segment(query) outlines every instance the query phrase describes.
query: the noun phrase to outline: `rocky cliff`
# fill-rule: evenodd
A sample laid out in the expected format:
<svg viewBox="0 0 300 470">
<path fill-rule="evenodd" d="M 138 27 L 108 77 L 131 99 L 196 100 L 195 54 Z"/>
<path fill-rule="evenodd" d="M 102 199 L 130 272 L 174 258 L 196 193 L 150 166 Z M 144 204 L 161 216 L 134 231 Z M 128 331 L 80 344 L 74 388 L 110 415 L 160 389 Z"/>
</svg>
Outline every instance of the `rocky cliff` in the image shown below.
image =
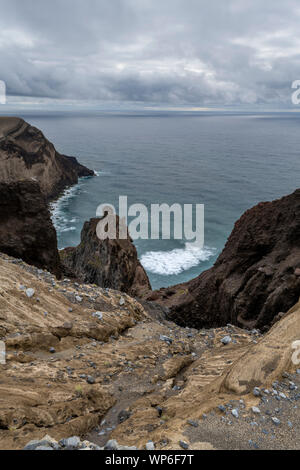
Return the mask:
<svg viewBox="0 0 300 470">
<path fill-rule="evenodd" d="M 41 192 L 39 184 L 31 180 L 11 183 L 0 183 L 0 252 L 19 258 L 30 264 L 37 266 L 39 268 L 46 269 L 59 276 L 62 274 L 61 265 L 57 247 L 57 242 L 56 233 L 51 220 L 50 215 L 45 197 Z"/>
<path fill-rule="evenodd" d="M 271 325 L 274 320 L 279 318 L 295 304 L 300 294 L 300 188 L 292 194 L 276 201 L 261 203 L 246 212 L 235 225 L 226 245 L 214 266 L 195 279 L 184 284 L 149 294 L 148 299 L 157 301 L 170 308 L 170 318 L 179 324 L 200 328 L 225 325 L 230 322 L 248 328 L 261 328 Z"/>
<path fill-rule="evenodd" d="M 97 237 L 96 230 L 97 225 L 100 219 L 95 218 L 85 223 L 81 235 L 81 243 L 75 248 L 68 248 L 60 252 L 62 262 L 67 269 L 84 282 L 125 292 L 138 297 L 151 290 L 150 282 L 146 273 L 139 261 L 136 249 L 128 233 L 126 241 L 118 238 L 115 240 L 101 240 Z M 117 234 L 119 230 L 119 217 L 116 218 Z"/>
<path fill-rule="evenodd" d="M 20 180 L 27 180 L 32 179 L 38 182 L 44 195 L 49 199 L 56 198 L 65 187 L 78 183 L 78 177 L 93 176 L 95 173 L 77 162 L 76 158 L 59 154 L 54 147 L 45 137 L 41 131 L 25 122 L 24 120 L 12 117 L 0 117 L 0 182 L 14 182 Z"/>
</svg>

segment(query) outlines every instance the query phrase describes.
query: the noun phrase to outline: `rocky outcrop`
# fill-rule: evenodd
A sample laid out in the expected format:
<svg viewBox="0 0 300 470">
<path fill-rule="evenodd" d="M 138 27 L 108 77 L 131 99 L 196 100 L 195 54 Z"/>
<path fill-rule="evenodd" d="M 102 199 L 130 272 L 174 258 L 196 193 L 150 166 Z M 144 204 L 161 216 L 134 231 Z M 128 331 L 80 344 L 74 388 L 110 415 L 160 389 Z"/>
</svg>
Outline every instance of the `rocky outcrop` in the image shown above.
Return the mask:
<svg viewBox="0 0 300 470">
<path fill-rule="evenodd" d="M 232 323 L 251 328 L 263 328 L 272 324 L 274 318 L 278 319 L 296 303 L 300 294 L 300 188 L 292 194 L 276 201 L 261 203 L 246 212 L 236 224 L 222 253 L 213 267 L 195 279 L 184 284 L 149 294 L 148 299 L 157 301 L 170 308 L 170 318 L 179 324 L 200 328 L 205 326 L 212 327 Z"/>
<path fill-rule="evenodd" d="M 39 268 L 46 269 L 59 276 L 61 275 L 61 265 L 57 247 L 57 242 L 56 233 L 51 220 L 50 215 L 44 195 L 42 194 L 38 183 L 33 181 L 23 181 L 12 183 L 0 183 L 0 252 L 19 258 L 30 264 L 34 265 Z"/>
<path fill-rule="evenodd" d="M 150 283 L 147 274 L 139 261 L 136 249 L 129 235 L 126 240 L 116 239 L 111 239 L 101 240 L 97 237 L 96 228 L 100 219 L 95 218 L 85 223 L 81 235 L 81 242 L 77 248 L 67 248 L 60 252 L 62 262 L 68 271 L 73 273 L 84 282 L 125 292 L 138 297 L 143 295 L 151 289 Z M 119 233 L 119 219 L 117 215 L 116 227 Z"/>
<path fill-rule="evenodd" d="M 77 162 L 76 158 L 59 154 L 54 147 L 45 137 L 41 131 L 27 123 L 22 119 L 10 117 L 0 117 L 0 182 L 14 182 L 20 180 L 35 180 L 40 184 L 41 190 L 47 199 L 52 199 L 57 197 L 63 189 L 77 183 L 79 177 L 91 176 L 95 173 Z"/>
</svg>

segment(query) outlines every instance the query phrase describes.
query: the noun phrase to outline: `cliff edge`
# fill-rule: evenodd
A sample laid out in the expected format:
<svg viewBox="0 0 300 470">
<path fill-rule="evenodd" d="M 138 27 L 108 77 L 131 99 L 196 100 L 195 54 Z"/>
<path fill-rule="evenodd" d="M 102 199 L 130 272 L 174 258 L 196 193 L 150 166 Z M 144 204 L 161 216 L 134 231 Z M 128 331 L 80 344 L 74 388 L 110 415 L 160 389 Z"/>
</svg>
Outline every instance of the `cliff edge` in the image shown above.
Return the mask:
<svg viewBox="0 0 300 470">
<path fill-rule="evenodd" d="M 93 176 L 95 173 L 77 162 L 76 157 L 69 157 L 58 153 L 52 143 L 48 141 L 41 131 L 27 123 L 22 119 L 14 117 L 0 117 L 0 182 L 5 183 L 15 182 L 21 180 L 35 180 L 40 184 L 41 190 L 44 195 L 48 200 L 56 198 L 66 187 L 76 184 L 79 177 Z"/>
</svg>

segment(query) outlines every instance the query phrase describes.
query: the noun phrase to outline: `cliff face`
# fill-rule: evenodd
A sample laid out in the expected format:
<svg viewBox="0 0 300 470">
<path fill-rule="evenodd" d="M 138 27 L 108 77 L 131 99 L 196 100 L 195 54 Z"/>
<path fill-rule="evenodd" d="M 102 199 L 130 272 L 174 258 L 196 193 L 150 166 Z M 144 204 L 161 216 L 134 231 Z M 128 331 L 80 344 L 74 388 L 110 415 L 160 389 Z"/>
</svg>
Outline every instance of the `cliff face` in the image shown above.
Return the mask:
<svg viewBox="0 0 300 470">
<path fill-rule="evenodd" d="M 75 158 L 62 155 L 57 152 L 54 147 L 45 137 L 41 131 L 36 128 L 31 126 L 23 120 L 18 118 L 0 117 L 0 182 L 14 182 L 20 180 L 27 180 L 32 179 L 38 181 L 42 191 L 48 200 L 57 197 L 62 190 L 66 187 L 78 183 L 78 177 L 89 176 L 93 176 L 94 172 L 79 164 Z"/>
<path fill-rule="evenodd" d="M 97 237 L 96 230 L 97 225 L 100 219 L 95 218 L 85 223 L 81 235 L 81 242 L 77 248 L 68 248 L 60 252 L 62 261 L 66 268 L 72 272 L 84 282 L 90 283 L 128 293 L 134 296 L 141 296 L 151 289 L 150 283 L 146 273 L 138 259 L 136 248 L 129 236 L 126 240 L 101 240 Z M 117 229 L 119 226 L 119 220 L 117 216 Z"/>
<path fill-rule="evenodd" d="M 0 182 L 0 252 L 19 258 L 30 264 L 34 265 L 40 268 L 46 269 L 59 276 L 61 275 L 61 266 L 57 246 L 57 242 L 56 233 L 51 221 L 50 215 L 44 195 L 42 194 L 38 183 L 31 181 L 23 181 L 7 184 Z"/>
<path fill-rule="evenodd" d="M 182 325 L 198 327 L 209 326 L 219 326 L 232 323 L 252 328 L 256 327 L 260 328 L 271 325 L 275 318 L 288 311 L 296 302 L 300 294 L 300 188 L 296 192 L 279 200 L 259 204 L 246 212 L 236 224 L 222 253 L 213 268 L 203 273 L 197 278 L 187 283 L 157 292 L 151 294 L 148 299 L 156 300 L 170 307 L 170 318 Z"/>
</svg>

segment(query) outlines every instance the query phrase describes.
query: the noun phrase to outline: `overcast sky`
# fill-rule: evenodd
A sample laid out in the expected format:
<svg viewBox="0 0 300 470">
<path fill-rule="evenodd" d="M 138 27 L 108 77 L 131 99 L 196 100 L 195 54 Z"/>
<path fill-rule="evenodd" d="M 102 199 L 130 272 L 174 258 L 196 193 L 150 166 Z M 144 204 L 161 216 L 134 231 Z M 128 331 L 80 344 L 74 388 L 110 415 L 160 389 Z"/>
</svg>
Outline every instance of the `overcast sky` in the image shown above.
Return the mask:
<svg viewBox="0 0 300 470">
<path fill-rule="evenodd" d="M 23 97 L 50 98 L 70 100 L 100 100 L 105 102 L 140 103 L 144 106 L 161 105 L 199 107 L 247 106 L 254 105 L 287 107 L 291 102 L 291 83 L 300 77 L 300 0 L 73 0 L 0 0 L 0 80 L 5 80 L 9 94 Z"/>
</svg>

